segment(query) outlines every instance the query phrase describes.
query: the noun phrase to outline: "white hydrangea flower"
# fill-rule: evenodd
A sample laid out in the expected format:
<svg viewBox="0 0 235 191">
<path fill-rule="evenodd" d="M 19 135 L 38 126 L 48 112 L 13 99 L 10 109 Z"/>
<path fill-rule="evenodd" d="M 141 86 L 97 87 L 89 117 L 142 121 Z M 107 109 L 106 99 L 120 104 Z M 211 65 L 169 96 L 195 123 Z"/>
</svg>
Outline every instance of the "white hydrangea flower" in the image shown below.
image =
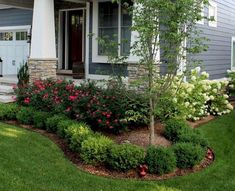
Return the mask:
<svg viewBox="0 0 235 191">
<path fill-rule="evenodd" d="M 178 102 L 177 98 L 173 98 L 173 102 L 176 103 Z"/>
<path fill-rule="evenodd" d="M 230 84 L 232 85 L 229 85 L 229 88 L 234 88 L 234 85 Z"/>
<path fill-rule="evenodd" d="M 231 70 L 227 70 L 228 75 L 229 74 L 233 72 Z"/>
<path fill-rule="evenodd" d="M 226 94 L 225 94 L 222 96 L 226 99 L 228 99 L 230 97 Z"/>
<path fill-rule="evenodd" d="M 194 76 L 192 76 L 191 79 L 192 81 L 196 81 L 197 78 Z"/>
<path fill-rule="evenodd" d="M 201 75 L 207 78 L 209 78 L 209 73 L 208 73 L 204 71 L 204 72 L 201 73 Z"/>
<path fill-rule="evenodd" d="M 194 70 L 195 72 L 200 73 L 201 69 L 201 67 L 196 67 Z"/>
<path fill-rule="evenodd" d="M 233 110 L 233 107 L 229 102 L 226 106 L 229 110 Z"/>
<path fill-rule="evenodd" d="M 211 99 L 212 101 L 216 98 L 215 97 L 211 95 L 210 97 L 210 101 Z"/>
<path fill-rule="evenodd" d="M 191 104 L 189 102 L 185 102 L 185 106 L 187 107 Z"/>
</svg>

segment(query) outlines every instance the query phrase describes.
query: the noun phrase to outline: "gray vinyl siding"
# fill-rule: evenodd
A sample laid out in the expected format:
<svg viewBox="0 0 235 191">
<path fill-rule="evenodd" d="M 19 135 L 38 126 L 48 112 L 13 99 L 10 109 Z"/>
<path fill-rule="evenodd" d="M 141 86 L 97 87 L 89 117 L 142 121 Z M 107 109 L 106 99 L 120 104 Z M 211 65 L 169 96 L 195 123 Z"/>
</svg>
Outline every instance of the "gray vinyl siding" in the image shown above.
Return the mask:
<svg viewBox="0 0 235 191">
<path fill-rule="evenodd" d="M 196 56 L 196 58 L 203 61 L 202 69 L 206 71 L 210 74 L 210 79 L 217 79 L 225 77 L 228 69 L 231 69 L 231 43 L 232 37 L 235 37 L 235 0 L 214 0 L 215 3 L 217 3 L 217 28 L 208 26 L 208 21 L 205 21 L 203 25 L 198 24 L 198 28 L 202 31 L 202 36 L 208 37 L 209 41 L 206 44 L 209 46 L 208 51 Z M 205 10 L 205 15 L 208 16 L 208 7 Z"/>
<path fill-rule="evenodd" d="M 12 9 L 1 9 L 0 12 L 0 27 L 9 26 L 13 26 L 28 25 L 32 25 L 32 10 L 27 10 L 11 8 Z"/>
<path fill-rule="evenodd" d="M 92 62 L 92 52 L 93 46 L 92 41 L 92 37 L 90 37 L 89 46 L 89 74 L 106 75 L 111 75 L 113 73 L 113 69 L 117 75 L 117 73 L 118 73 L 122 75 L 127 75 L 127 67 L 120 67 L 120 65 L 112 66 L 111 64 L 107 63 L 96 63 Z M 93 14 L 92 16 L 93 8 L 92 3 L 89 4 L 91 4 L 90 9 L 90 20 L 89 33 L 92 34 L 93 28 L 92 30 L 93 22 Z"/>
</svg>

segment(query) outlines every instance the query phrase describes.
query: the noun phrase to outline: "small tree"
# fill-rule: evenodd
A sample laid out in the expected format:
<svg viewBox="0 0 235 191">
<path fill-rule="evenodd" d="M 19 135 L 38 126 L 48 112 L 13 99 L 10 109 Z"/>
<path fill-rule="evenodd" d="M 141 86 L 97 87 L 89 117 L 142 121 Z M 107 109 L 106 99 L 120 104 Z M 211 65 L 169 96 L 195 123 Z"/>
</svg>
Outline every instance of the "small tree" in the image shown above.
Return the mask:
<svg viewBox="0 0 235 191">
<path fill-rule="evenodd" d="M 155 140 L 155 117 L 154 113 L 159 100 L 170 87 L 177 72 L 180 68 L 183 60 L 187 65 L 190 63 L 186 56 L 185 52 L 193 54 L 198 53 L 206 49 L 203 43 L 204 38 L 201 38 L 199 32 L 195 26 L 197 21 L 202 19 L 201 13 L 202 9 L 202 4 L 207 4 L 208 0 L 135 0 L 135 5 L 132 12 L 133 16 L 133 26 L 132 30 L 138 32 L 138 37 L 133 47 L 133 53 L 140 58 L 139 65 L 145 72 L 145 75 L 140 80 L 146 87 L 146 92 L 149 102 L 149 118 L 150 140 L 150 144 L 154 144 Z M 166 61 L 165 65 L 167 74 L 163 77 L 160 72 L 160 66 L 162 63 L 160 60 L 160 49 L 161 51 L 161 56 Z M 187 69 L 182 67 L 182 73 Z M 189 42 L 186 46 L 185 39 Z"/>
<path fill-rule="evenodd" d="M 132 31 L 136 31 L 138 35 L 132 49 L 132 53 L 139 57 L 138 67 L 145 73 L 142 76 L 138 75 L 136 80 L 141 87 L 146 91 L 145 94 L 149 103 L 149 116 L 150 144 L 154 144 L 155 140 L 155 110 L 158 106 L 158 101 L 170 88 L 176 74 L 181 68 L 181 72 L 186 72 L 186 67 L 181 65 L 183 61 L 188 66 L 199 61 L 193 59 L 193 57 L 189 56 L 203 51 L 207 48 L 204 44 L 205 38 L 200 37 L 200 31 L 195 28 L 197 21 L 208 18 L 201 16 L 202 5 L 208 5 L 208 0 L 134 0 L 134 6 L 130 8 L 130 13 L 133 17 L 133 22 Z M 166 75 L 160 74 L 160 67 L 162 63 L 166 69 Z M 126 3 L 126 0 L 112 0 L 119 3 Z M 163 64 L 163 58 L 166 62 Z M 185 41 L 187 38 L 187 44 Z"/>
</svg>

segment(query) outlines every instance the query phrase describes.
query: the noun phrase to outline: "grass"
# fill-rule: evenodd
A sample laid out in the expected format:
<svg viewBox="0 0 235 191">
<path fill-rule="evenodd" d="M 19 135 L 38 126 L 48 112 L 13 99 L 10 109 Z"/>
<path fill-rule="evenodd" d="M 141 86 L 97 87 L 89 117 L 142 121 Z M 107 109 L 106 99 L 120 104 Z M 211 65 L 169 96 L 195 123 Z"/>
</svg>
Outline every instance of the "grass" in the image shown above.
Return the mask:
<svg viewBox="0 0 235 191">
<path fill-rule="evenodd" d="M 179 177 L 165 181 L 143 181 L 121 180 L 117 180 L 99 177 L 88 174 L 79 170 L 70 162 L 65 158 L 60 150 L 56 145 L 46 138 L 38 134 L 12 126 L 0 123 L 0 191 L 10 191 L 14 190 L 21 191 L 169 191 L 177 189 L 184 191 L 230 191 L 235 190 L 235 146 L 234 142 L 235 132 L 235 112 L 219 118 L 207 124 L 200 128 L 208 137 L 211 146 L 214 150 L 216 154 L 216 160 L 210 167 L 200 172 L 183 177 Z"/>
</svg>

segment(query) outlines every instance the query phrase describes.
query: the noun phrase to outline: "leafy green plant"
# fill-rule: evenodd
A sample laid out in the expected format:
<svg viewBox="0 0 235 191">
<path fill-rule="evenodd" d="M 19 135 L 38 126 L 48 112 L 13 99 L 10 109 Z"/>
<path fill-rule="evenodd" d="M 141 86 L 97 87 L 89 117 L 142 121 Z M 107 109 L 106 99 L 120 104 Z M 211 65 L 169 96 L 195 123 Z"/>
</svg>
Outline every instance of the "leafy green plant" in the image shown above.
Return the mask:
<svg viewBox="0 0 235 191">
<path fill-rule="evenodd" d="M 172 149 L 170 148 L 156 147 L 152 146 L 147 149 L 146 159 L 145 159 L 148 166 L 149 172 L 152 173 L 160 174 L 160 175 L 168 173 L 173 171 L 176 167 L 176 158 L 174 153 Z"/>
<path fill-rule="evenodd" d="M 18 111 L 16 115 L 16 119 L 21 123 L 26 125 L 30 125 L 33 124 L 33 118 L 35 110 L 33 108 L 27 107 L 21 107 Z"/>
<path fill-rule="evenodd" d="M 81 147 L 80 154 L 81 158 L 87 163 L 89 164 L 93 164 L 102 163 L 108 160 L 108 155 L 110 146 L 113 144 L 113 141 L 110 139 L 104 136 L 100 135 L 94 135 L 96 136 L 91 136 L 89 137 L 81 143 Z"/>
<path fill-rule="evenodd" d="M 58 127 L 57 127 L 59 122 L 62 121 L 67 120 L 68 118 L 67 116 L 59 114 L 55 115 L 51 117 L 49 117 L 46 121 L 46 130 L 50 132 L 56 132 Z"/>
<path fill-rule="evenodd" d="M 207 139 L 198 131 L 196 130 L 192 130 L 190 131 L 185 131 L 180 134 L 178 138 L 178 142 L 184 142 L 191 143 L 195 145 L 200 145 L 202 148 L 207 149 L 209 144 Z"/>
<path fill-rule="evenodd" d="M 47 112 L 38 111 L 34 113 L 33 118 L 33 123 L 36 128 L 45 129 L 46 125 L 46 123 L 47 119 L 51 117 L 51 114 Z"/>
<path fill-rule="evenodd" d="M 191 168 L 198 164 L 202 161 L 206 154 L 204 149 L 199 145 L 195 145 L 192 143 L 178 143 L 174 145 L 173 148 L 176 158 L 177 167 L 184 169 Z"/>
<path fill-rule="evenodd" d="M 87 124 L 80 122 L 80 123 L 70 126 L 66 129 L 65 130 L 65 136 L 69 143 L 69 146 L 71 150 L 78 152 L 80 151 L 82 142 L 88 138 L 89 137 L 94 135 L 94 133 Z"/>
<path fill-rule="evenodd" d="M 17 74 L 18 82 L 18 86 L 24 88 L 22 87 L 26 87 L 28 85 L 29 81 L 29 76 L 28 67 L 28 63 L 26 62 L 25 64 L 21 65 L 21 66 Z"/>
<path fill-rule="evenodd" d="M 18 105 L 14 103 L 6 104 L 1 103 L 0 106 L 0 119 L 3 120 L 15 120 L 16 118 L 16 114 L 18 110 L 19 105 L 18 107 Z"/>
<path fill-rule="evenodd" d="M 185 120 L 175 119 L 170 119 L 166 121 L 165 125 L 165 129 L 164 134 L 166 137 L 167 138 L 171 141 L 175 143 L 176 142 L 179 140 L 179 136 L 184 132 L 190 131 L 191 129 L 191 127 L 187 124 Z"/>
<path fill-rule="evenodd" d="M 68 120 L 60 121 L 57 126 L 57 136 L 58 134 L 61 138 L 65 138 L 66 134 L 65 132 L 67 128 L 71 126 L 76 124 L 77 122 L 73 120 L 69 119 Z"/>
<path fill-rule="evenodd" d="M 144 162 L 145 153 L 144 149 L 141 148 L 135 145 L 129 144 L 120 144 L 122 145 L 113 144 L 110 149 L 108 158 L 106 162 L 112 169 L 120 171 L 127 171 L 131 169 L 135 168 L 140 164 Z"/>
</svg>

